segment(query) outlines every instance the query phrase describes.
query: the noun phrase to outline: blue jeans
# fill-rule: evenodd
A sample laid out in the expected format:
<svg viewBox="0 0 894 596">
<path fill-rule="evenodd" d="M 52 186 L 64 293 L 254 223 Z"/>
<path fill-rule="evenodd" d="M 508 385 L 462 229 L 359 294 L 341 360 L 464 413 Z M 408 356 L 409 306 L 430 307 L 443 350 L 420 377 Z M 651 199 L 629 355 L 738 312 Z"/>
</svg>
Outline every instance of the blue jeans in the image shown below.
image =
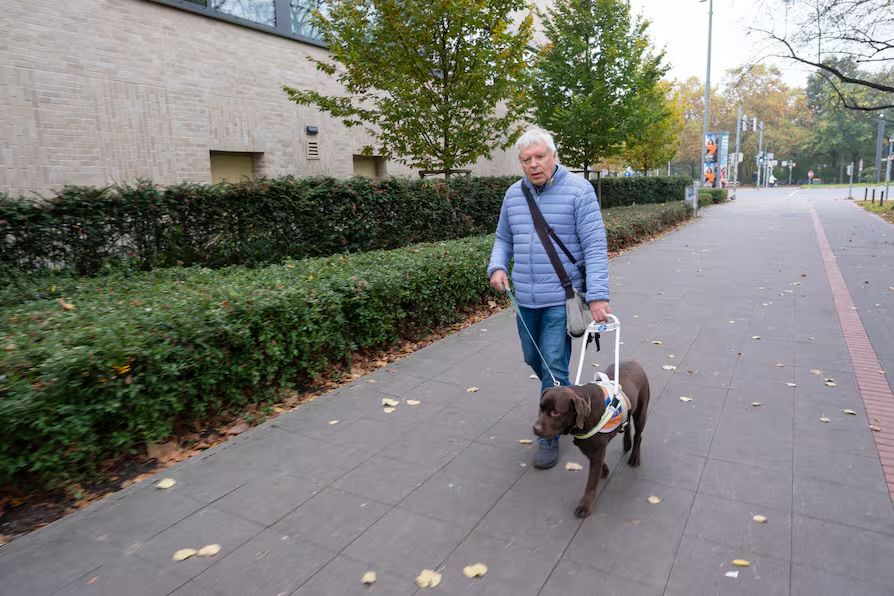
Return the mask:
<svg viewBox="0 0 894 596">
<path fill-rule="evenodd" d="M 572 345 L 566 330 L 566 309 L 565 305 L 543 308 L 527 308 L 519 306 L 516 320 L 525 362 L 530 366 L 541 381 L 541 391 L 553 386 L 553 381 L 534 345 L 535 341 L 555 379 L 562 385 L 569 385 L 569 367 Z M 533 342 L 521 320 L 522 319 L 533 337 Z"/>
</svg>

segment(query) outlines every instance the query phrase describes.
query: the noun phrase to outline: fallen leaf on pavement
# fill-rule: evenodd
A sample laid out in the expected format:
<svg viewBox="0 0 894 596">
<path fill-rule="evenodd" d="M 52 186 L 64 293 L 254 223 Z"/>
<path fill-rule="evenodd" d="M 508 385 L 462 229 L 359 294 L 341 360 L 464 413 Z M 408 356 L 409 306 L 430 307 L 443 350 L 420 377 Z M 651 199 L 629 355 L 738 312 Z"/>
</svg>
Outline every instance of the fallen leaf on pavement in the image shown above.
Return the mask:
<svg viewBox="0 0 894 596">
<path fill-rule="evenodd" d="M 664 365 L 661 367 L 665 370 L 670 371 L 676 370 L 677 367 L 673 365 Z"/>
<path fill-rule="evenodd" d="M 197 554 L 198 551 L 196 549 L 189 548 L 185 549 L 182 549 L 175 552 L 171 560 L 177 561 L 181 561 L 189 558 Z"/>
<path fill-rule="evenodd" d="M 249 425 L 244 421 L 240 421 L 226 429 L 224 434 L 229 435 L 237 435 L 249 430 Z"/>
<path fill-rule="evenodd" d="M 652 495 L 647 499 L 649 503 L 655 505 L 660 503 L 661 502 L 661 498 L 657 496 L 653 495 Z"/>
<path fill-rule="evenodd" d="M 422 402 L 418 400 L 408 399 L 407 398 L 406 403 L 411 406 L 416 406 L 420 404 Z"/>
<path fill-rule="evenodd" d="M 370 379 L 365 382 L 372 384 L 375 383 L 377 383 L 377 380 L 373 379 Z"/>
<path fill-rule="evenodd" d="M 843 409 L 842 412 L 848 415 L 856 415 L 856 413 L 854 410 L 850 409 Z"/>
<path fill-rule="evenodd" d="M 416 583 L 419 588 L 433 588 L 440 584 L 442 578 L 441 574 L 429 569 L 424 569 L 416 579 Z"/>
<path fill-rule="evenodd" d="M 468 578 L 481 577 L 486 574 L 488 569 L 487 566 L 481 563 L 476 564 L 467 566 L 463 568 L 463 574 Z"/>
<path fill-rule="evenodd" d="M 583 466 L 577 463 L 571 462 L 567 462 L 565 466 L 565 469 L 569 471 L 579 471 L 583 469 Z"/>
<path fill-rule="evenodd" d="M 337 420 L 332 420 L 328 421 L 329 426 L 330 425 L 334 425 L 339 423 L 341 421 Z"/>
<path fill-rule="evenodd" d="M 399 401 L 389 398 L 382 398 L 381 402 L 383 406 L 388 407 L 395 407 L 399 405 Z"/>
<path fill-rule="evenodd" d="M 371 584 L 375 582 L 377 578 L 376 576 L 376 572 L 372 571 L 367 571 L 361 579 L 362 583 L 367 585 Z"/>
<path fill-rule="evenodd" d="M 654 345 L 661 345 L 664 343 L 660 340 L 653 340 L 652 343 Z"/>
<path fill-rule="evenodd" d="M 168 489 L 172 487 L 176 484 L 176 480 L 169 478 L 165 478 L 158 482 L 155 486 L 160 489 Z"/>
<path fill-rule="evenodd" d="M 754 403 L 753 401 L 751 405 L 754 407 L 758 407 L 762 405 L 762 402 L 756 401 Z"/>
<path fill-rule="evenodd" d="M 739 570 L 736 570 L 732 571 L 726 571 L 725 576 L 730 578 L 737 579 L 739 574 Z"/>
<path fill-rule="evenodd" d="M 530 377 L 528 378 L 532 379 L 539 380 L 538 376 L 536 374 L 532 374 L 528 376 Z"/>
<path fill-rule="evenodd" d="M 766 516 L 762 515 L 754 515 L 753 517 L 753 521 L 757 523 L 766 523 L 767 519 L 768 519 Z"/>
<path fill-rule="evenodd" d="M 756 336 L 752 336 L 752 339 L 755 340 L 759 340 L 761 339 L 760 336 L 754 335 Z"/>
<path fill-rule="evenodd" d="M 534 442 L 530 439 L 522 439 L 518 440 L 518 442 L 519 444 L 526 445 L 532 444 Z"/>
<path fill-rule="evenodd" d="M 473 386 L 466 389 L 466 392 L 473 393 L 479 391 L 479 387 Z"/>
<path fill-rule="evenodd" d="M 832 422 L 830 421 L 832 420 L 824 415 L 820 418 L 821 422 L 827 423 Z"/>
<path fill-rule="evenodd" d="M 689 402 L 693 401 L 693 398 L 691 397 L 685 396 L 681 396 L 679 399 L 680 401 L 685 402 Z"/>
<path fill-rule="evenodd" d="M 788 382 L 785 384 L 789 387 L 797 387 L 797 385 L 796 383 Z"/>
<path fill-rule="evenodd" d="M 86 583 L 90 585 L 91 585 L 97 582 L 98 576 L 92 576 Z"/>
<path fill-rule="evenodd" d="M 736 559 L 732 561 L 731 560 L 732 565 L 740 567 L 747 567 L 751 565 L 751 564 L 748 560 L 740 559 Z"/>
<path fill-rule="evenodd" d="M 823 371 L 820 369 L 811 369 L 810 372 L 811 374 L 816 375 L 822 375 Z"/>
<path fill-rule="evenodd" d="M 833 381 L 827 380 L 825 383 L 826 386 L 831 387 L 835 387 L 838 385 Z"/>
<path fill-rule="evenodd" d="M 206 557 L 210 557 L 215 555 L 219 553 L 222 547 L 218 544 L 211 544 L 203 547 L 198 550 L 196 554 L 197 556 Z"/>
<path fill-rule="evenodd" d="M 383 408 L 383 412 L 387 414 L 389 414 L 393 413 L 396 409 L 395 407 L 388 406 Z"/>
<path fill-rule="evenodd" d="M 869 425 L 869 429 L 872 431 L 876 432 L 880 432 L 881 431 L 881 427 L 877 425 Z"/>
<path fill-rule="evenodd" d="M 783 367 L 786 365 L 783 363 L 776 363 L 776 366 L 779 367 Z"/>
</svg>

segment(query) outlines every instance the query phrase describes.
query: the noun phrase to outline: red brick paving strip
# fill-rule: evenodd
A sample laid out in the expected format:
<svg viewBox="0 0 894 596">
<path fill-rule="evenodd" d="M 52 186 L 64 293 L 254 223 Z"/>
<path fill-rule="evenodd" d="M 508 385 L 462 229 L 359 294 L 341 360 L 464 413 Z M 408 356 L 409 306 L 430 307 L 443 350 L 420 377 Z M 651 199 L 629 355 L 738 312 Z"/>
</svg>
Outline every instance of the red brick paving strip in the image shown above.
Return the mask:
<svg viewBox="0 0 894 596">
<path fill-rule="evenodd" d="M 830 245 L 815 208 L 811 206 L 810 211 L 838 316 L 848 350 L 850 354 L 858 386 L 870 424 L 882 429 L 872 433 L 879 455 L 890 494 L 894 500 L 894 396 L 885 376 L 879 372 L 881 368 L 879 361 L 865 331 L 847 286 L 839 269 Z"/>
</svg>

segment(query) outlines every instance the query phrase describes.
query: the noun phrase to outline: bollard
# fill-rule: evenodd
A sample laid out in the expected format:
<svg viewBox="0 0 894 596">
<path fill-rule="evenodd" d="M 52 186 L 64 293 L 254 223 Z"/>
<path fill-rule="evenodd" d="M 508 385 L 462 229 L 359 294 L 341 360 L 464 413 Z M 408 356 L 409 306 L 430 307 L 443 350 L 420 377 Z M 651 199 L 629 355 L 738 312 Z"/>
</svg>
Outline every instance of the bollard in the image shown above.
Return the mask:
<svg viewBox="0 0 894 596">
<path fill-rule="evenodd" d="M 880 192 L 880 201 L 879 205 L 882 206 L 883 206 L 884 200 L 885 191 L 883 190 L 881 191 Z"/>
<path fill-rule="evenodd" d="M 864 201 L 867 200 L 868 196 L 868 192 L 869 190 L 867 186 L 865 189 L 864 187 Z"/>
<path fill-rule="evenodd" d="M 876 189 L 873 188 L 872 191 L 872 202 L 874 205 L 875 199 Z"/>
</svg>

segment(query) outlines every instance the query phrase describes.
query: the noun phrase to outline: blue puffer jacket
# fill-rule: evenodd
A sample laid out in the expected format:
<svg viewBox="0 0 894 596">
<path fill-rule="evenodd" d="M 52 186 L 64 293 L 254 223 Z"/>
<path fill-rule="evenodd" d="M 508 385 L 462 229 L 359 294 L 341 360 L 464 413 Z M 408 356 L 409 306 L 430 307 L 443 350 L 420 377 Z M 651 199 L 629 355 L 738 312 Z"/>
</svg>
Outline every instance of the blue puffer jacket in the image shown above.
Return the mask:
<svg viewBox="0 0 894 596">
<path fill-rule="evenodd" d="M 539 195 L 526 177 L 514 184 L 507 190 L 503 201 L 494 244 L 487 273 L 489 278 L 498 269 L 508 270 L 508 262 L 514 257 L 514 265 L 511 277 L 514 291 L 519 305 L 530 308 L 538 308 L 561 305 L 565 303 L 565 294 L 557 275 L 534 228 L 533 219 L 520 184 L 527 184 L 547 222 L 578 261 L 585 259 L 587 276 L 586 301 L 609 300 L 607 243 L 604 225 L 594 189 L 585 178 L 572 174 L 561 165 Z M 555 247 L 575 288 L 581 289 L 580 275 L 576 266 L 572 265 L 562 250 Z"/>
</svg>

